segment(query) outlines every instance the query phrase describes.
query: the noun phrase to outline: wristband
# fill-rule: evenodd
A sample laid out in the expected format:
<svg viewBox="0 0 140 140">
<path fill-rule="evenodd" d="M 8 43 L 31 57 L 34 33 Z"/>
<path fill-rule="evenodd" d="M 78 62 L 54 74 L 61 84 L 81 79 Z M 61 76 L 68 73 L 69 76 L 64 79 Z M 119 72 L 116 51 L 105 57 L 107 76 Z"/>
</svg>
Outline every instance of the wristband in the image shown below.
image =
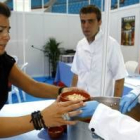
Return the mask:
<svg viewBox="0 0 140 140">
<path fill-rule="evenodd" d="M 47 128 L 43 119 L 43 116 L 42 116 L 40 111 L 35 112 L 37 111 L 33 112 L 31 115 L 32 119 L 31 118 L 30 123 L 33 122 L 34 128 L 37 130 L 41 130 L 43 128 L 47 129 L 45 128 Z"/>
<path fill-rule="evenodd" d="M 63 92 L 61 91 L 66 87 L 60 87 L 58 91 L 58 95 L 59 95 Z"/>
</svg>

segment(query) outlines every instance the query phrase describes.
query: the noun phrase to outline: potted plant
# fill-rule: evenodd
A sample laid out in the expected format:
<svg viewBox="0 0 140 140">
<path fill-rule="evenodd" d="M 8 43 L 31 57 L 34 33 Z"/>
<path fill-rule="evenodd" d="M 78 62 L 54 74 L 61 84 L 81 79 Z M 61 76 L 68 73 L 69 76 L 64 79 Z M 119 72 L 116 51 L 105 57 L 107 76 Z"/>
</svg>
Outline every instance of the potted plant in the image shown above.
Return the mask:
<svg viewBox="0 0 140 140">
<path fill-rule="evenodd" d="M 49 57 L 49 63 L 51 64 L 52 76 L 54 78 L 56 73 L 57 63 L 59 59 L 60 53 L 59 45 L 62 43 L 56 41 L 56 39 L 52 37 L 53 38 L 49 38 L 49 39 L 44 46 L 44 52 L 47 57 Z"/>
</svg>

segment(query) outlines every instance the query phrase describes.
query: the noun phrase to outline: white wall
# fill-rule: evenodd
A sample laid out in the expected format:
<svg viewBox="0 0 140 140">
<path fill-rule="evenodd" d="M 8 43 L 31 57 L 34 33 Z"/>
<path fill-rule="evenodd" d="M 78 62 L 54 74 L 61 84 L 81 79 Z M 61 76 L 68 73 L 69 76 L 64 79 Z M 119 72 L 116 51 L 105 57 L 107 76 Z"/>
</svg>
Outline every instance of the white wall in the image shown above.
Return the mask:
<svg viewBox="0 0 140 140">
<path fill-rule="evenodd" d="M 49 37 L 55 37 L 57 41 L 62 42 L 61 47 L 72 49 L 75 49 L 77 43 L 83 36 L 81 29 L 79 17 L 79 15 L 56 14 L 48 13 L 39 13 L 33 12 L 31 13 L 13 12 L 11 18 L 10 18 L 12 30 L 11 28 L 11 40 L 8 45 L 7 50 L 10 54 L 15 55 L 17 55 L 19 59 L 19 65 L 23 64 L 24 61 L 30 62 L 27 68 L 27 73 L 31 76 L 40 76 L 47 75 L 49 74 L 48 61 L 47 59 L 42 52 L 32 48 L 31 45 L 33 45 L 38 48 L 43 49 L 43 46 Z M 135 24 L 136 24 L 135 29 L 135 45 L 132 47 L 121 46 L 122 51 L 124 58 L 125 61 L 130 60 L 134 60 L 138 61 L 140 44 L 140 38 L 139 40 L 140 32 L 140 25 L 139 27 L 140 19 L 140 5 L 136 5 L 136 6 L 127 7 L 116 10 L 111 11 L 111 16 L 110 35 L 113 36 L 120 44 L 121 36 L 121 18 L 129 16 L 135 16 L 136 19 Z M 24 56 L 24 49 L 25 51 L 25 59 Z M 25 50 L 24 48 L 25 45 Z"/>
<path fill-rule="evenodd" d="M 23 64 L 24 62 L 24 43 L 25 45 L 25 61 L 29 63 L 27 67 L 26 72 L 31 76 L 40 76 L 49 75 L 48 60 L 45 56 L 44 58 L 44 53 L 31 47 L 33 45 L 38 48 L 43 49 L 43 46 L 50 36 L 51 37 L 55 37 L 57 41 L 62 42 L 60 46 L 69 49 L 75 49 L 76 47 L 77 41 L 81 39 L 83 36 L 80 25 L 79 16 L 77 15 L 56 14 L 48 13 L 31 13 L 13 12 L 10 20 L 12 29 L 11 30 L 11 39 L 7 47 L 7 51 L 12 55 L 17 55 L 19 59 L 19 65 Z"/>
<path fill-rule="evenodd" d="M 134 5 L 132 6 L 131 6 L 119 9 L 120 10 L 115 10 L 111 12 L 111 18 L 110 35 L 113 36 L 121 45 L 121 19 L 125 17 L 131 16 L 135 16 L 135 42 L 134 46 L 121 46 L 122 51 L 124 58 L 124 60 L 125 62 L 129 60 L 133 60 L 138 61 L 140 45 L 140 38 L 139 40 L 140 32 L 140 5 Z"/>
</svg>

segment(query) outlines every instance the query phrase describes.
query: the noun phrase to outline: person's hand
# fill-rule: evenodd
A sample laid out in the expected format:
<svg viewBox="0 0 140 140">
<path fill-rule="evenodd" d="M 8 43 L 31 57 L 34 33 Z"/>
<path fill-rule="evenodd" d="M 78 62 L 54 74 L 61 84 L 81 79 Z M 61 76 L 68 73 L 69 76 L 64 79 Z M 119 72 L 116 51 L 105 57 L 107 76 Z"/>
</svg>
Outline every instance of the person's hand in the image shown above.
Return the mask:
<svg viewBox="0 0 140 140">
<path fill-rule="evenodd" d="M 95 101 L 86 101 L 88 102 L 84 102 L 86 103 L 85 106 L 84 106 L 81 108 L 80 108 L 82 111 L 82 113 L 78 115 L 78 116 L 82 118 L 83 116 L 83 118 L 86 117 L 91 117 L 94 113 L 96 109 L 99 104 L 99 102 Z"/>
<path fill-rule="evenodd" d="M 99 104 L 99 102 L 95 101 L 89 101 L 85 102 L 85 105 L 81 108 L 79 109 L 82 110 L 82 111 L 83 112 L 75 117 L 73 118 L 78 118 L 76 117 L 83 118 L 92 117 L 92 116 L 94 113 L 96 109 Z"/>
<path fill-rule="evenodd" d="M 44 109 L 41 113 L 43 116 L 44 122 L 45 120 L 45 125 L 48 127 L 50 127 L 64 125 L 72 125 L 76 124 L 77 121 L 73 121 L 67 120 L 64 119 L 64 114 L 67 114 L 68 117 L 71 117 L 79 115 L 82 111 L 77 109 L 83 106 L 84 103 L 81 101 L 72 101 L 62 102 L 58 102 L 58 100 L 56 101 L 48 107 Z"/>
<path fill-rule="evenodd" d="M 131 111 L 131 109 L 135 107 L 138 102 L 138 99 L 136 99 L 131 105 L 131 103 L 136 97 L 137 96 L 133 93 L 131 92 L 121 98 L 120 105 L 119 103 L 120 108 L 120 112 L 125 114 L 127 112 Z"/>
</svg>

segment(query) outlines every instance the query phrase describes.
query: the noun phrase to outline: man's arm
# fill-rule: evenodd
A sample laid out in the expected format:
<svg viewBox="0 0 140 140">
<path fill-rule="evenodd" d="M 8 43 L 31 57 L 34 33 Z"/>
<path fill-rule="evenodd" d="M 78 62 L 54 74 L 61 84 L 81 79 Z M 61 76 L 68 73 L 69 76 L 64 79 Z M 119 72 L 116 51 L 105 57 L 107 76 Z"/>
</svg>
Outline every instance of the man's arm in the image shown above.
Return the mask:
<svg viewBox="0 0 140 140">
<path fill-rule="evenodd" d="M 115 97 L 121 97 L 123 92 L 124 84 L 124 79 L 125 78 L 121 79 L 115 81 L 114 94 Z"/>
<path fill-rule="evenodd" d="M 140 123 L 135 120 L 132 118 L 128 116 L 123 114 L 116 110 L 114 110 L 100 103 L 96 109 L 95 113 L 93 115 L 89 124 L 89 129 L 93 128 L 95 129 L 95 133 L 101 137 L 105 140 L 126 140 L 127 137 L 127 140 L 139 140 L 140 138 Z M 114 136 L 118 135 L 117 136 L 117 137 Z"/>
<path fill-rule="evenodd" d="M 78 76 L 79 75 L 74 74 L 71 85 L 72 87 L 76 87 L 77 86 Z"/>
</svg>

